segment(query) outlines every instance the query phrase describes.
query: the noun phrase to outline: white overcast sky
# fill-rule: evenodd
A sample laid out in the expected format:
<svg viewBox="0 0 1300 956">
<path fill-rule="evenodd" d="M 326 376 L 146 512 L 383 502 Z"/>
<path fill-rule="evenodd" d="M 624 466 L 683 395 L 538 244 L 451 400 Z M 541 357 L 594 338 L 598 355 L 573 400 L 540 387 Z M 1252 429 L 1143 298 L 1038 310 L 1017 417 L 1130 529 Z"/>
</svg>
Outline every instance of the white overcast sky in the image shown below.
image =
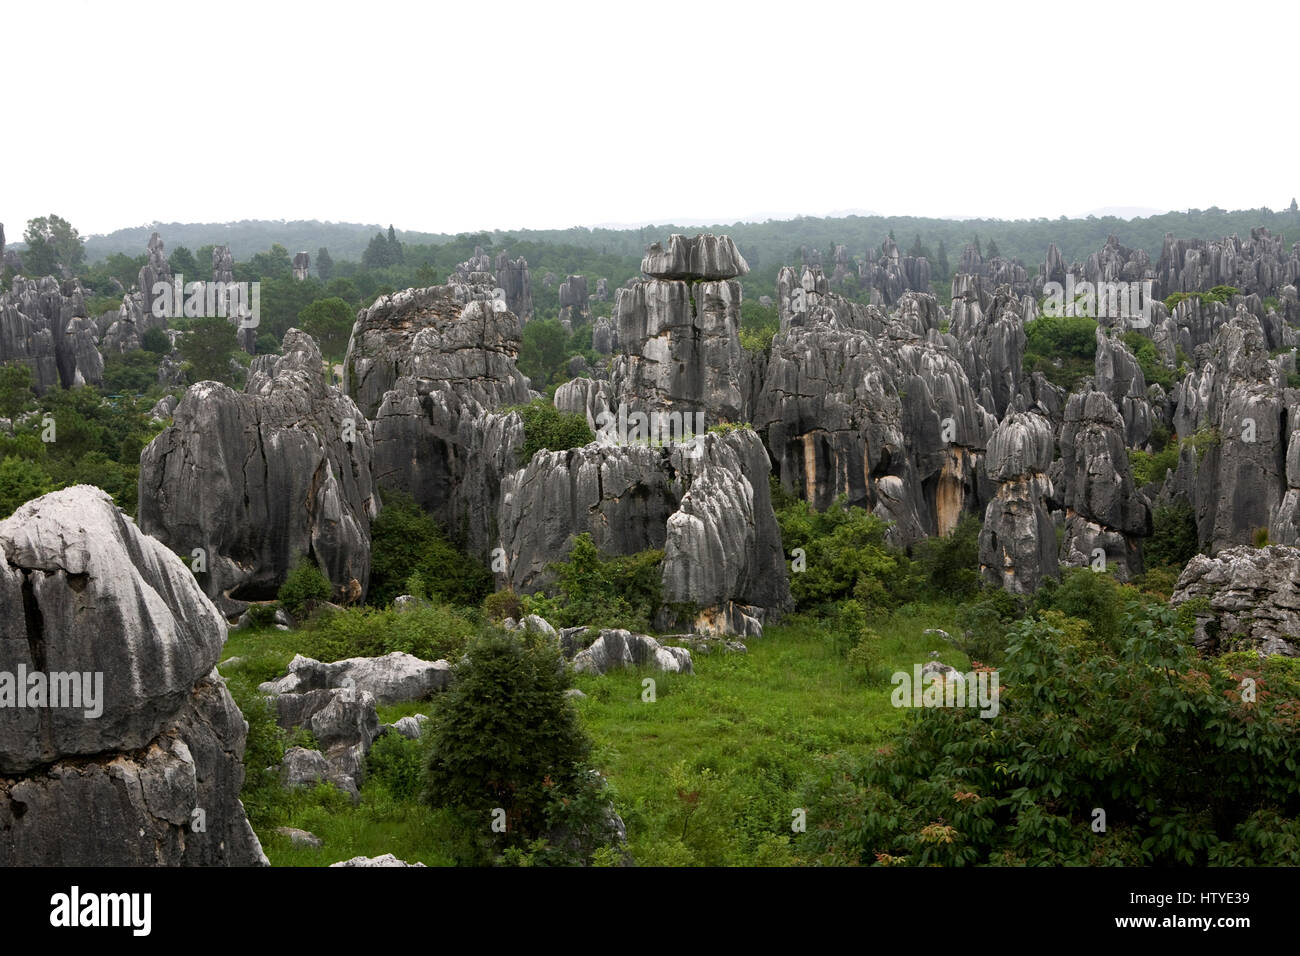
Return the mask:
<svg viewBox="0 0 1300 956">
<path fill-rule="evenodd" d="M 1300 4 L 1092 2 L 810 2 L 535 2 L 143 3 L 44 0 L 0 9 L 0 87 L 8 104 L 0 138 L 0 218 L 13 242 L 31 217 L 57 212 L 87 235 L 150 222 L 309 219 L 394 224 L 400 229 L 446 232 L 648 222 L 726 222 L 857 210 L 902 215 L 1018 218 L 1084 214 L 1101 209 L 1282 208 L 1300 191 L 1297 51 Z"/>
</svg>

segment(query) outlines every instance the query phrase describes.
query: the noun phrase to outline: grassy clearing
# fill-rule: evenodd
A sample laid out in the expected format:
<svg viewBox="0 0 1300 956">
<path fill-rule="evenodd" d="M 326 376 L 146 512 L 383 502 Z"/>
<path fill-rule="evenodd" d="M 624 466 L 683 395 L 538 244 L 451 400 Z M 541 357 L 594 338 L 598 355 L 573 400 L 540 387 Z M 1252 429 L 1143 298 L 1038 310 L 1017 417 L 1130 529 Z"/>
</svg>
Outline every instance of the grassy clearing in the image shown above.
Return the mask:
<svg viewBox="0 0 1300 956">
<path fill-rule="evenodd" d="M 750 641 L 748 654 L 694 654 L 695 674 L 687 676 L 628 671 L 601 676 L 578 676 L 577 686 L 590 696 L 577 704 L 597 748 L 595 761 L 617 792 L 617 804 L 627 826 L 631 853 L 641 865 L 778 865 L 798 862 L 791 826 L 802 784 L 818 760 L 837 753 L 864 753 L 900 722 L 900 713 L 890 705 L 887 677 L 869 683 L 853 678 L 837 645 L 843 641 L 816 621 L 798 620 L 768 628 L 762 640 Z M 953 666 L 965 666 L 965 659 L 923 631 L 928 627 L 953 628 L 954 607 L 921 605 L 872 622 L 880 636 L 884 670 L 908 669 L 937 649 Z M 655 679 L 655 702 L 643 702 L 643 679 Z"/>
<path fill-rule="evenodd" d="M 588 697 L 575 703 L 595 746 L 595 763 L 608 778 L 628 830 L 629 850 L 640 865 L 781 865 L 801 862 L 790 822 L 806 779 L 832 754 L 863 755 L 898 725 L 902 715 L 889 704 L 888 673 L 927 659 L 937 649 L 945 662 L 964 668 L 968 662 L 925 628 L 955 629 L 955 605 L 911 605 L 869 623 L 878 635 L 881 666 L 873 681 L 854 676 L 843 655 L 852 642 L 815 619 L 796 618 L 768 628 L 763 639 L 750 641 L 748 654 L 695 654 L 693 676 L 634 671 L 578 676 L 575 683 Z M 282 790 L 272 775 L 256 770 L 277 761 L 286 741 L 256 713 L 256 683 L 281 675 L 295 652 L 295 631 L 233 631 L 222 657 L 240 656 L 243 662 L 221 668 L 251 725 L 249 773 L 244 796 L 254 826 L 274 866 L 318 866 L 355 856 L 387 853 L 432 866 L 451 864 L 461 838 L 443 814 L 427 808 L 389 772 L 370 774 L 361 790 L 362 802 L 356 807 L 329 786 L 293 793 Z M 283 825 L 307 829 L 325 841 L 320 850 L 296 848 L 274 830 Z M 429 708 L 429 702 L 412 702 L 379 708 L 384 724 Z M 412 761 L 425 759 L 419 742 L 401 742 L 402 755 Z M 655 702 L 642 702 L 644 678 L 655 679 Z"/>
</svg>

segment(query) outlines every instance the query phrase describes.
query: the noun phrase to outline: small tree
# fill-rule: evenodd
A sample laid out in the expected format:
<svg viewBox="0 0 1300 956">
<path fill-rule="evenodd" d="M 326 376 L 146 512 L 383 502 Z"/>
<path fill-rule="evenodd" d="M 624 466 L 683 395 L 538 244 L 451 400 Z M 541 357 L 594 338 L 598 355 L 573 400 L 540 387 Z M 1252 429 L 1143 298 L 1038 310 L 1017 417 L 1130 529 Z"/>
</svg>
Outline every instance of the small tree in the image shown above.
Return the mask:
<svg viewBox="0 0 1300 956">
<path fill-rule="evenodd" d="M 290 570 L 278 592 L 277 597 L 284 609 L 295 618 L 301 618 L 310 614 L 314 603 L 328 601 L 334 591 L 329 580 L 310 557 L 303 556 Z"/>
<path fill-rule="evenodd" d="M 355 318 L 354 312 L 347 302 L 336 297 L 315 300 L 298 314 L 298 326 L 312 336 L 326 357 L 340 359 L 344 356 Z"/>
<path fill-rule="evenodd" d="M 0 417 L 12 419 L 21 413 L 35 407 L 34 379 L 31 368 L 24 364 L 9 364 L 0 367 Z"/>
<path fill-rule="evenodd" d="M 56 274 L 61 266 L 74 270 L 85 262 L 84 241 L 68 221 L 52 213 L 49 217 L 40 217 L 30 220 L 24 233 L 24 240 L 27 244 L 27 251 L 23 253 L 24 273 L 37 276 Z"/>
<path fill-rule="evenodd" d="M 226 318 L 216 316 L 193 320 L 189 333 L 181 338 L 179 345 L 180 354 L 189 367 L 191 382 L 210 380 L 230 384 L 233 377 L 229 362 L 237 344 L 235 329 Z"/>
<path fill-rule="evenodd" d="M 316 263 L 318 276 L 322 282 L 327 283 L 333 277 L 334 265 L 332 258 L 326 247 L 320 247 L 318 250 Z"/>
<path fill-rule="evenodd" d="M 557 648 L 548 637 L 489 632 L 474 640 L 455 670 L 451 688 L 436 700 L 428 731 L 432 736 L 427 798 L 434 808 L 450 808 L 470 831 L 482 834 L 481 846 L 519 847 L 548 832 L 554 799 L 581 791 L 587 775 L 585 762 L 591 747 L 564 692 L 570 684 Z M 494 821 L 505 830 L 493 830 Z"/>
</svg>

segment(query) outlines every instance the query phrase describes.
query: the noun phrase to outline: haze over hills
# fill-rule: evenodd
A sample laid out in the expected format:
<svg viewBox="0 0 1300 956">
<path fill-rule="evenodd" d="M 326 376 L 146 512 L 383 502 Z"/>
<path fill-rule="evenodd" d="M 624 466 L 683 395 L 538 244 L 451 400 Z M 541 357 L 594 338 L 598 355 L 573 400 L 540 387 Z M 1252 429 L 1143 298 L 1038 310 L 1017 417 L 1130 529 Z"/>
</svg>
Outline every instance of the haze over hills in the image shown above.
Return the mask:
<svg viewBox="0 0 1300 956">
<path fill-rule="evenodd" d="M 731 235 L 752 264 L 797 261 L 802 246 L 829 251 L 839 243 L 855 253 L 876 246 L 890 233 L 906 249 L 918 235 L 931 248 L 943 240 L 951 256 L 975 238 L 995 241 L 1002 254 L 1032 263 L 1041 261 L 1049 243 L 1055 241 L 1067 260 L 1083 260 L 1114 233 L 1124 245 L 1157 255 L 1166 232 L 1180 237 L 1211 239 L 1233 234 L 1248 235 L 1252 228 L 1264 226 L 1291 239 L 1300 237 L 1300 212 L 1290 208 L 1275 212 L 1266 208 L 1230 211 L 1214 207 L 1127 218 L 1121 215 L 1029 220 L 971 219 L 941 219 L 906 216 L 856 215 L 710 224 L 695 219 L 659 224 L 484 231 L 476 234 L 484 245 L 509 246 L 510 240 L 578 246 L 617 255 L 640 256 L 648 242 L 664 239 L 672 232 L 712 231 Z M 371 237 L 388 225 L 313 221 L 246 220 L 226 223 L 151 223 L 86 238 L 87 258 L 92 263 L 118 253 L 136 257 L 154 231 L 160 232 L 169 247 L 184 246 L 194 251 L 206 245 L 229 245 L 236 259 L 244 259 L 277 243 L 293 251 L 327 248 L 335 259 L 359 259 Z M 404 230 L 395 222 L 397 235 L 404 243 L 443 244 L 466 235 Z M 15 225 L 9 232 L 14 241 L 22 232 Z"/>
</svg>

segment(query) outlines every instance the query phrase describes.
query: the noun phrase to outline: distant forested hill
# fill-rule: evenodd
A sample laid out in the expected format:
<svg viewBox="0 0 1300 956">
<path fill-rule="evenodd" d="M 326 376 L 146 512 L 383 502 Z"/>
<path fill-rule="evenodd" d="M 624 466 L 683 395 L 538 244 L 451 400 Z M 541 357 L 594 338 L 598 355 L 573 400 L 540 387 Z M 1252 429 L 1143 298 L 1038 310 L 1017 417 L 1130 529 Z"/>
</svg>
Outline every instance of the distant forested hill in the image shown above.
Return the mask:
<svg viewBox="0 0 1300 956">
<path fill-rule="evenodd" d="M 835 244 L 845 245 L 850 255 L 860 257 L 892 233 L 905 253 L 917 240 L 932 253 L 942 240 L 948 257 L 956 261 L 965 245 L 978 237 L 985 248 L 991 239 L 1002 255 L 1021 258 L 1030 268 L 1043 260 L 1049 242 L 1056 242 L 1067 262 L 1084 260 L 1113 233 L 1128 247 L 1143 248 L 1157 258 L 1166 232 L 1181 238 L 1216 238 L 1232 234 L 1247 235 L 1251 228 L 1263 225 L 1293 241 L 1300 238 L 1300 212 L 1293 208 L 1278 212 L 1265 209 L 1227 211 L 1212 208 L 1125 220 L 1115 217 L 1048 220 L 952 220 L 911 217 L 856 216 L 683 227 L 667 224 L 628 229 L 515 230 L 452 235 L 396 230 L 402 243 L 441 245 L 458 238 L 501 249 L 528 243 L 581 247 L 606 256 L 641 256 L 645 245 L 673 233 L 722 232 L 733 236 L 752 267 L 767 272 L 782 264 L 797 264 L 800 246 L 819 249 L 828 263 Z M 135 257 L 142 252 L 152 231 L 159 231 L 169 248 L 228 244 L 239 261 L 279 243 L 291 251 L 305 250 L 313 255 L 324 246 L 335 260 L 359 260 L 370 238 L 388 225 L 305 221 L 292 222 L 251 220 L 232 223 L 194 224 L 168 223 L 141 226 L 87 239 L 87 260 L 96 262 L 118 252 Z"/>
</svg>

